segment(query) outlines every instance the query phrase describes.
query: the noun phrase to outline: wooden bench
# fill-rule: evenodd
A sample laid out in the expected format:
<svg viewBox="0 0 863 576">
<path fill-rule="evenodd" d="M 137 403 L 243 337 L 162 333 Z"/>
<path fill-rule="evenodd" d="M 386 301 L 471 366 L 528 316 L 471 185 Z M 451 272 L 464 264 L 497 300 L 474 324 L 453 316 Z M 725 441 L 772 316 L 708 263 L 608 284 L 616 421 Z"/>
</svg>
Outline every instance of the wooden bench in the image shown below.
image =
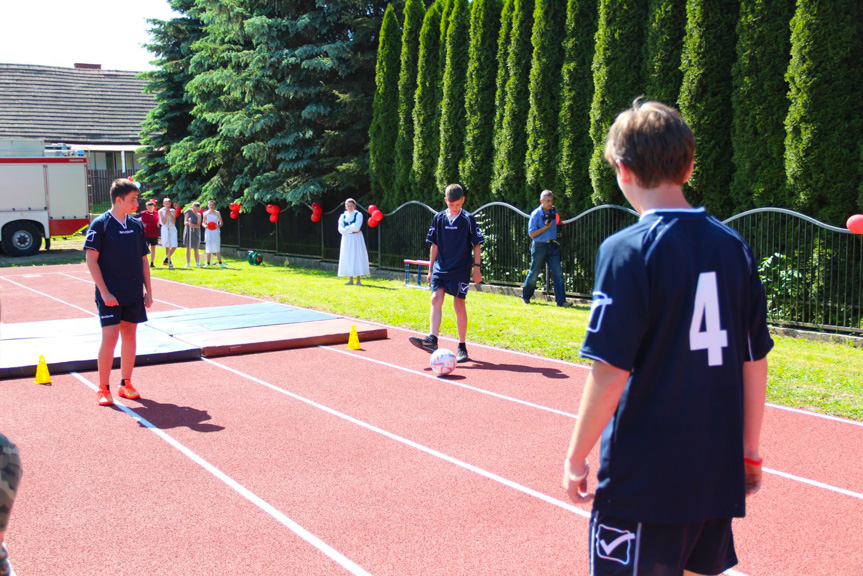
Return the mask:
<svg viewBox="0 0 863 576">
<path fill-rule="evenodd" d="M 417 285 L 422 287 L 421 276 L 423 266 L 427 267 L 430 265 L 430 261 L 426 260 L 422 260 L 404 259 L 405 269 L 405 285 L 408 285 L 410 282 L 410 265 L 416 265 L 417 269 Z"/>
</svg>

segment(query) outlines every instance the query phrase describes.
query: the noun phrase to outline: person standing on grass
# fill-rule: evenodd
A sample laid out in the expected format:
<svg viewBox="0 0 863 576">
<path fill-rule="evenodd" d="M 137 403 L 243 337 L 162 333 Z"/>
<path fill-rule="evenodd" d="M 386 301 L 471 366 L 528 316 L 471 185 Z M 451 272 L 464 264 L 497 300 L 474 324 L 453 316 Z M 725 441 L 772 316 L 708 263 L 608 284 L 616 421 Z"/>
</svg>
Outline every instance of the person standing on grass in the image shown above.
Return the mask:
<svg viewBox="0 0 863 576">
<path fill-rule="evenodd" d="M 150 274 L 147 258 L 149 252 L 141 222 L 132 216 L 138 206 L 138 188 L 128 179 L 116 179 L 110 189 L 112 209 L 97 218 L 90 224 L 84 246 L 87 266 L 96 286 L 95 298 L 102 329 L 102 339 L 98 357 L 99 389 L 97 395 L 98 405 L 111 406 L 113 401 L 110 391 L 110 377 L 117 340 L 121 337 L 121 380 L 118 392 L 121 398 L 136 399 L 141 396 L 131 383 L 136 354 L 136 334 L 138 324 L 147 321 L 146 309 L 153 303 Z"/>
<path fill-rule="evenodd" d="M 481 246 L 483 238 L 473 215 L 463 209 L 465 198 L 464 191 L 459 184 L 451 184 L 446 187 L 445 198 L 447 209 L 435 215 L 427 236 L 426 242 L 431 245 L 429 259 L 430 265 L 427 279 L 432 292 L 430 312 L 430 334 L 424 338 L 410 337 L 409 341 L 417 347 L 431 353 L 437 349 L 439 329 L 442 317 L 442 307 L 446 294 L 452 295 L 459 340 L 456 356 L 459 363 L 469 361 L 466 343 L 468 320 L 466 309 L 466 298 L 471 279 L 476 284 L 482 282 L 481 265 Z"/>
<path fill-rule="evenodd" d="M 140 219 L 144 227 L 145 238 L 150 250 L 150 268 L 154 267 L 154 263 L 156 254 L 156 247 L 159 241 L 159 225 L 159 215 L 155 208 L 155 202 L 151 199 L 146 201 L 146 209 L 140 213 Z"/>
<path fill-rule="evenodd" d="M 555 299 L 558 307 L 570 307 L 572 304 L 566 300 L 563 275 L 561 265 L 559 245 L 557 241 L 557 213 L 554 206 L 554 193 L 549 190 L 543 190 L 540 196 L 540 205 L 531 213 L 528 223 L 528 233 L 532 241 L 530 250 L 531 256 L 530 270 L 525 280 L 522 291 L 522 300 L 528 305 L 535 291 L 538 276 L 547 263 L 553 279 Z"/>
<path fill-rule="evenodd" d="M 202 217 L 200 213 L 200 202 L 194 202 L 190 208 L 184 212 L 184 244 L 186 248 L 186 261 L 185 268 L 190 268 L 191 264 L 191 253 L 194 252 L 195 262 L 195 267 L 200 267 L 200 257 L 199 253 L 201 232 L 201 225 Z"/>
<path fill-rule="evenodd" d="M 361 276 L 370 274 L 368 255 L 364 238 L 361 230 L 363 222 L 363 215 L 356 208 L 356 201 L 349 197 L 345 202 L 345 211 L 338 221 L 338 231 L 342 236 L 341 240 L 338 273 L 338 277 L 348 277 L 348 285 L 353 284 L 356 276 L 356 285 L 361 285 Z"/>
<path fill-rule="evenodd" d="M 203 220 L 203 224 L 205 228 L 204 235 L 206 250 L 206 266 L 211 266 L 211 255 L 215 255 L 218 261 L 219 267 L 224 267 L 221 256 L 220 245 L 220 229 L 223 225 L 223 221 L 220 213 L 215 207 L 215 201 L 211 200 L 208 203 L 208 210 L 204 213 Z"/>
<path fill-rule="evenodd" d="M 178 241 L 176 223 L 176 216 L 171 199 L 167 197 L 163 199 L 163 206 L 159 211 L 159 217 L 161 229 L 161 237 L 162 245 L 166 252 L 166 257 L 164 263 L 169 269 L 173 269 L 172 256 L 178 245 Z"/>
<path fill-rule="evenodd" d="M 681 189 L 692 173 L 696 138 L 679 113 L 662 103 L 637 101 L 617 117 L 607 136 L 604 155 L 615 170 L 619 187 L 628 201 L 641 215 L 639 222 L 607 238 L 599 248 L 591 312 L 580 356 L 594 360 L 564 463 L 563 486 L 574 503 L 593 501 L 589 541 L 592 576 L 649 574 L 663 576 L 722 573 L 737 563 L 732 534 L 732 518 L 745 516 L 746 498 L 759 490 L 762 472 L 759 442 L 766 394 L 767 356 L 773 345 L 766 323 L 766 299 L 751 249 L 737 233 L 700 208 L 691 208 Z M 595 495 L 589 494 L 587 457 L 600 435 L 602 439 Z"/>
</svg>

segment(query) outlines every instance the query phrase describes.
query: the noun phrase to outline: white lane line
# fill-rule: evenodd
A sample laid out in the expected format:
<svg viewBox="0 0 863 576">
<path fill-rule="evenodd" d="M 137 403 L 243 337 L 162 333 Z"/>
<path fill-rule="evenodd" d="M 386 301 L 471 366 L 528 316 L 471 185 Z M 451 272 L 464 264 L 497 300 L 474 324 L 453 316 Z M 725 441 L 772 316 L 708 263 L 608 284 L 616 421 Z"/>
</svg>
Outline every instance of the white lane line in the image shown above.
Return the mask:
<svg viewBox="0 0 863 576">
<path fill-rule="evenodd" d="M 857 426 L 863 427 L 863 421 L 856 421 L 844 418 L 822 414 L 791 407 L 787 407 L 770 403 L 766 403 L 766 406 L 772 408 L 792 412 L 798 414 L 834 421 L 845 424 L 849 424 Z"/>
<path fill-rule="evenodd" d="M 862 500 L 863 500 L 863 493 L 853 491 L 841 488 L 817 481 L 776 470 L 768 468 L 763 468 L 762 471 L 766 473 L 774 474 L 778 476 L 810 485 Z"/>
<path fill-rule="evenodd" d="M 152 280 L 157 280 L 163 282 L 180 285 L 187 287 L 192 287 L 211 292 L 253 300 L 260 302 L 273 302 L 270 300 L 266 300 L 259 298 L 211 288 L 194 284 L 187 283 L 151 276 Z M 278 303 L 287 306 L 292 306 L 282 303 Z M 295 305 L 291 307 L 298 308 Z"/>
<path fill-rule="evenodd" d="M 436 381 L 438 383 L 444 383 L 519 404 L 570 418 L 575 419 L 578 415 L 512 397 L 464 384 L 445 378 L 440 378 L 426 373 L 372 358 L 360 356 L 343 350 L 329 347 L 325 345 L 319 345 L 319 348 L 382 365 Z"/>
<path fill-rule="evenodd" d="M 294 521 L 280 511 L 178 441 L 123 404 L 115 400 L 115 406 L 137 421 L 187 457 L 283 525 L 347 570 L 352 574 L 372 576 L 371 574 Z M 70 374 L 94 391 L 98 391 L 98 386 L 74 371 Z"/>
<path fill-rule="evenodd" d="M 94 312 L 90 311 L 45 293 L 30 287 L 24 285 L 14 281 L 0 275 L 0 278 L 15 285 L 51 299 L 84 312 L 90 316 L 97 316 Z"/>
<path fill-rule="evenodd" d="M 390 432 L 304 397 L 248 374 L 207 358 L 202 358 L 203 361 L 275 391 L 358 426 L 465 469 L 550 504 L 589 519 L 590 513 L 571 504 L 537 491 L 458 459 L 403 437 Z"/>
<path fill-rule="evenodd" d="M 188 309 L 188 307 L 173 303 L 163 300 L 154 298 L 153 301 L 158 302 L 181 309 Z M 92 280 L 81 278 L 64 273 L 57 273 L 60 275 L 89 284 L 92 284 Z"/>
</svg>

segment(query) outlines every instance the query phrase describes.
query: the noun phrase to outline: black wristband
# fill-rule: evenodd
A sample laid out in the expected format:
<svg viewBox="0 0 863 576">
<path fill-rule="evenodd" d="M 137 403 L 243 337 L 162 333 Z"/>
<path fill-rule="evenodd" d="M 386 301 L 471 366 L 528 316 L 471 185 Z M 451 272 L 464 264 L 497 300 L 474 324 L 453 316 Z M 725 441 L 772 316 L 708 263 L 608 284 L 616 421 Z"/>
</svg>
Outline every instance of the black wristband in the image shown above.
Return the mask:
<svg viewBox="0 0 863 576">
<path fill-rule="evenodd" d="M 472 266 L 477 267 L 481 267 L 481 264 L 477 263 L 473 263 L 475 264 Z"/>
</svg>

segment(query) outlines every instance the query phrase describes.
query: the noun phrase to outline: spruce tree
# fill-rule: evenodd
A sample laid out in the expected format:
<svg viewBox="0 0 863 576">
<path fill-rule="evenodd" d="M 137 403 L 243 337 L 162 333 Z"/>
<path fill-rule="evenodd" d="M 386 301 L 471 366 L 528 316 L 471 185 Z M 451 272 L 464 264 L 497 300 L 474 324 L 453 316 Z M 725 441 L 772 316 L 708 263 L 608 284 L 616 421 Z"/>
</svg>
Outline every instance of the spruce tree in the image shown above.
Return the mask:
<svg viewBox="0 0 863 576">
<path fill-rule="evenodd" d="M 732 69 L 733 91 L 732 100 L 734 112 L 732 126 L 732 143 L 734 170 L 731 191 L 735 214 L 757 206 L 788 206 L 785 195 L 784 138 L 784 121 L 788 111 L 787 86 L 784 76 L 790 60 L 790 33 L 789 24 L 794 8 L 794 0 L 741 0 L 738 26 L 737 59 Z"/>
<path fill-rule="evenodd" d="M 500 0 L 474 0 L 471 9 L 469 59 L 467 72 L 465 101 L 466 123 L 465 152 L 459 168 L 461 182 L 471 195 L 471 205 L 475 208 L 490 200 L 491 171 L 493 159 L 493 142 L 495 115 L 495 85 L 497 73 L 497 61 L 496 57 L 501 11 Z"/>
<path fill-rule="evenodd" d="M 680 111 L 693 130 L 696 138 L 695 168 L 687 189 L 687 198 L 695 205 L 705 205 L 713 213 L 720 217 L 730 216 L 732 205 L 730 190 L 733 173 L 731 156 L 732 82 L 731 72 L 736 56 L 736 25 L 739 13 L 738 0 L 687 0 L 687 21 L 682 58 L 683 77 L 679 101 Z"/>
<path fill-rule="evenodd" d="M 465 87 L 468 61 L 469 29 L 470 24 L 469 13 L 470 9 L 467 0 L 453 0 L 453 4 L 447 36 L 446 64 L 443 82 L 443 98 L 441 104 L 440 149 L 436 177 L 438 189 L 443 191 L 448 184 L 458 182 L 459 174 L 459 164 L 463 157 L 466 127 L 465 104 Z"/>
<path fill-rule="evenodd" d="M 196 198 L 205 180 L 205 174 L 195 171 L 177 175 L 171 173 L 167 155 L 174 145 L 190 135 L 192 103 L 186 100 L 185 85 L 192 78 L 189 69 L 192 53 L 191 46 L 203 34 L 201 22 L 188 14 L 194 7 L 194 0 L 174 0 L 169 4 L 181 15 L 167 21 L 149 20 L 151 41 L 146 47 L 156 58 L 157 70 L 143 73 L 142 77 L 148 81 L 144 91 L 154 94 L 155 106 L 148 114 L 142 125 L 140 137 L 142 146 L 147 150 L 142 159 L 143 169 L 136 175 L 136 179 L 144 184 L 144 195 L 150 191 L 171 196 L 181 203 L 186 203 Z"/>
<path fill-rule="evenodd" d="M 398 133 L 395 152 L 395 182 L 393 199 L 399 204 L 412 197 L 410 178 L 413 156 L 413 110 L 417 85 L 417 72 L 419 52 L 419 37 L 425 13 L 425 7 L 422 0 L 407 0 L 404 11 L 398 93 Z"/>
<path fill-rule="evenodd" d="M 555 195 L 555 205 L 569 214 L 576 214 L 591 206 L 591 186 L 589 166 L 593 143 L 590 138 L 590 110 L 593 93 L 592 64 L 597 23 L 597 3 L 593 0 L 568 0 L 565 28 L 564 55 L 561 80 L 560 143 L 560 159 L 558 163 L 558 190 Z"/>
<path fill-rule="evenodd" d="M 813 0 L 799 0 L 791 24 L 791 59 L 786 78 L 790 86 L 790 106 L 785 124 L 786 136 L 785 164 L 789 189 L 795 208 L 828 223 L 842 225 L 850 214 L 863 210 L 863 199 L 859 195 L 858 187 L 863 176 L 861 158 L 863 139 L 863 100 L 860 93 L 863 80 L 863 4 L 855 0 L 836 0 L 832 2 L 820 2 Z"/>
<path fill-rule="evenodd" d="M 437 119 L 437 108 L 439 37 L 441 14 L 441 4 L 435 3 L 426 12 L 420 34 L 418 65 L 417 87 L 413 112 L 414 132 L 413 157 L 411 179 L 413 195 L 410 199 L 417 200 L 429 200 L 435 193 L 435 173 L 439 149 L 439 125 Z"/>
<path fill-rule="evenodd" d="M 512 13 L 514 6 L 514 0 L 504 0 L 500 20 L 500 30 L 497 45 L 497 55 L 496 59 L 497 67 L 495 101 L 495 113 L 493 143 L 496 136 L 502 129 L 506 96 L 506 87 L 508 80 L 508 61 L 509 49 L 511 45 Z"/>
<path fill-rule="evenodd" d="M 376 87 L 373 103 L 373 115 L 369 135 L 369 170 L 371 182 L 371 191 L 374 196 L 379 197 L 385 206 L 393 206 L 397 204 L 398 194 L 395 182 L 396 143 L 399 130 L 399 85 L 400 31 L 394 8 L 390 4 L 386 9 L 380 31 L 376 70 Z"/>
<path fill-rule="evenodd" d="M 492 180 L 492 196 L 497 200 L 508 201 L 516 205 L 523 206 L 523 191 L 525 187 L 525 158 L 527 150 L 527 140 L 526 127 L 529 108 L 529 76 L 532 50 L 530 40 L 533 23 L 533 0 L 514 0 L 513 6 L 509 53 L 507 61 L 508 75 L 502 127 L 495 135 L 494 166 Z"/>
<path fill-rule="evenodd" d="M 542 190 L 548 188 L 557 190 L 558 128 L 560 105 L 560 87 L 563 58 L 562 46 L 566 13 L 566 0 L 536 0 L 533 19 L 532 41 L 533 51 L 529 81 L 529 110 L 527 124 L 527 152 L 525 160 L 525 184 L 523 205 L 528 206 L 537 201 Z"/>
<path fill-rule="evenodd" d="M 646 2 L 621 2 L 617 0 L 600 0 L 599 18 L 593 66 L 594 93 L 590 114 L 590 133 L 593 144 L 590 168 L 594 204 L 614 203 L 621 204 L 624 200 L 617 186 L 614 170 L 608 165 L 602 155 L 609 127 L 618 114 L 631 106 L 632 101 L 643 93 L 644 85 L 641 76 L 645 25 L 647 14 Z"/>
<path fill-rule="evenodd" d="M 675 106 L 680 92 L 682 73 L 680 68 L 682 46 L 686 22 L 686 14 L 685 3 L 680 0 L 648 0 L 648 21 L 646 35 L 644 63 L 645 67 L 644 77 L 646 86 L 645 97 L 651 100 L 657 100 L 669 105 Z"/>
</svg>

